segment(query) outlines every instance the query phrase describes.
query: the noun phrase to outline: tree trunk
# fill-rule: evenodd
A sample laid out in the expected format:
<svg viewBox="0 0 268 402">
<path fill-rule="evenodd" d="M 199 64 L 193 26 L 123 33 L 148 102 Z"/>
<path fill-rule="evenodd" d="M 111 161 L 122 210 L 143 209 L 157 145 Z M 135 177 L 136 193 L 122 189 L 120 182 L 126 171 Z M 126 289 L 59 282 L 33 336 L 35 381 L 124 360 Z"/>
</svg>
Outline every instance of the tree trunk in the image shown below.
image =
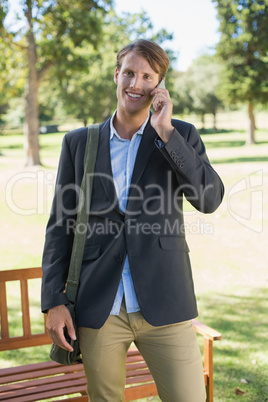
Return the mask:
<svg viewBox="0 0 268 402">
<path fill-rule="evenodd" d="M 249 125 L 248 127 L 246 144 L 248 145 L 257 143 L 256 142 L 255 139 L 255 124 L 254 109 L 254 105 L 251 103 L 249 103 L 248 108 Z"/>
<path fill-rule="evenodd" d="M 201 116 L 202 128 L 202 130 L 205 130 L 205 116 L 203 113 Z"/>
<path fill-rule="evenodd" d="M 39 131 L 38 108 L 38 84 L 36 64 L 37 62 L 36 46 L 32 26 L 32 2 L 29 0 L 27 2 L 28 10 L 26 11 L 26 15 L 28 22 L 28 35 L 27 33 L 28 45 L 27 53 L 29 73 L 28 74 L 28 79 L 25 86 L 25 111 L 24 134 L 25 137 L 24 144 L 26 155 L 26 166 L 40 165 L 41 163 L 39 153 L 40 148 L 39 143 Z"/>
<path fill-rule="evenodd" d="M 216 110 L 213 114 L 213 129 L 216 133 L 217 129 L 217 123 L 216 114 Z"/>
</svg>

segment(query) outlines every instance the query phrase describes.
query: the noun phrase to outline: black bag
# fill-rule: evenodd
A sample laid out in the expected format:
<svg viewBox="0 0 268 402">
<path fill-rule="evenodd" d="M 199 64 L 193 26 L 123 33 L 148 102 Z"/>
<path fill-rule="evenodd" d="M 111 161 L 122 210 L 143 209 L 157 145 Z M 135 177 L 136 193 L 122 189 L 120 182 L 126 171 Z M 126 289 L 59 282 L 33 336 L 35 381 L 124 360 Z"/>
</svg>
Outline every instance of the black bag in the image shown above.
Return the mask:
<svg viewBox="0 0 268 402">
<path fill-rule="evenodd" d="M 69 310 L 70 313 L 73 320 L 73 324 L 75 329 L 76 335 L 76 340 L 73 340 L 69 337 L 66 326 L 64 329 L 64 334 L 67 341 L 73 348 L 73 351 L 71 352 L 61 348 L 57 345 L 53 343 L 51 347 L 50 354 L 50 359 L 64 365 L 69 365 L 77 363 L 82 363 L 81 352 L 80 353 L 79 340 L 78 333 L 76 323 L 75 325 L 74 305 L 70 303 L 66 306 Z"/>
<path fill-rule="evenodd" d="M 71 258 L 66 286 L 66 293 L 69 303 L 66 307 L 68 308 L 72 318 L 77 338 L 75 341 L 70 338 L 67 331 L 67 328 L 64 329 L 65 337 L 68 343 L 70 343 L 74 350 L 71 352 L 61 348 L 53 343 L 51 347 L 50 354 L 50 359 L 61 364 L 68 365 L 82 362 L 80 353 L 78 333 L 75 317 L 75 306 L 81 268 L 86 237 L 86 231 L 76 231 L 75 232 Z M 78 228 L 80 223 L 86 225 L 88 221 L 89 211 L 86 210 L 86 206 L 90 204 L 91 196 L 92 192 L 93 176 L 97 152 L 98 147 L 99 129 L 99 125 L 95 125 L 88 127 L 88 131 L 84 162 L 84 173 L 81 185 L 76 226 Z M 85 198 L 89 202 L 84 202 Z"/>
</svg>

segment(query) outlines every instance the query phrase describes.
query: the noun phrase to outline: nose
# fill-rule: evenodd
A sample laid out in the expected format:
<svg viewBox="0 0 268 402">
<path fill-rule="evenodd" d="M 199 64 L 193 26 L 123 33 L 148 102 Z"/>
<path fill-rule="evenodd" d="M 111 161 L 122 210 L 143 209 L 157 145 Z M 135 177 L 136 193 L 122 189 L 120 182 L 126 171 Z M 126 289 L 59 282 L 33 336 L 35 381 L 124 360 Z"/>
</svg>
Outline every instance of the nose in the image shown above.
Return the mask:
<svg viewBox="0 0 268 402">
<path fill-rule="evenodd" d="M 134 75 L 131 80 L 130 83 L 130 87 L 133 88 L 140 88 L 140 84 L 141 78 L 136 75 Z"/>
</svg>

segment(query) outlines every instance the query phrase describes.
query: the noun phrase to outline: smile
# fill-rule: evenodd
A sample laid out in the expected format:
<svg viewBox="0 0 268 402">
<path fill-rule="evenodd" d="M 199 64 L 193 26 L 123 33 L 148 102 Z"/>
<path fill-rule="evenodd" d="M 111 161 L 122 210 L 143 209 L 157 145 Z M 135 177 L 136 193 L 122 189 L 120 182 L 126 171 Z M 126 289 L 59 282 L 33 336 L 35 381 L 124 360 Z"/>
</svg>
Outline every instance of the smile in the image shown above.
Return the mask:
<svg viewBox="0 0 268 402">
<path fill-rule="evenodd" d="M 128 92 L 126 92 L 128 96 L 132 98 L 133 99 L 137 99 L 142 97 L 142 95 Z"/>
</svg>

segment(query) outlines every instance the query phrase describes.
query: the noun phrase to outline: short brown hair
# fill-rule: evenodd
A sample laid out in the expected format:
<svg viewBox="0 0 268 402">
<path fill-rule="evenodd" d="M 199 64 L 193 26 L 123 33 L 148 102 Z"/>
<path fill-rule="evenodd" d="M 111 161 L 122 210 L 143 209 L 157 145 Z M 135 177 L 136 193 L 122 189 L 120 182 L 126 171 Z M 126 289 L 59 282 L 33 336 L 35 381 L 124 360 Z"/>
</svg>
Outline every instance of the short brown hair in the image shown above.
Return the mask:
<svg viewBox="0 0 268 402">
<path fill-rule="evenodd" d="M 135 51 L 139 55 L 145 58 L 148 62 L 150 66 L 154 71 L 160 75 L 160 80 L 164 78 L 168 70 L 169 66 L 169 59 L 166 53 L 159 45 L 154 42 L 148 40 L 141 39 L 129 44 L 119 51 L 117 55 L 117 62 L 116 66 L 119 71 L 122 65 L 122 59 L 131 51 Z"/>
</svg>

